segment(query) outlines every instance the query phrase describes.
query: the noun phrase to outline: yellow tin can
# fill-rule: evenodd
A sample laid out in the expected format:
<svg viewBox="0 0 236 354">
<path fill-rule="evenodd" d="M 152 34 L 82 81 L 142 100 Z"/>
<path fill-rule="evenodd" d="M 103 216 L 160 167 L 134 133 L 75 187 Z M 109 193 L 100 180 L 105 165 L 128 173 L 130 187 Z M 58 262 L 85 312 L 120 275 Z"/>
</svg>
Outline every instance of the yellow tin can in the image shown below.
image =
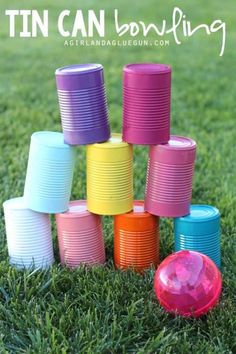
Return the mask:
<svg viewBox="0 0 236 354">
<path fill-rule="evenodd" d="M 111 138 L 106 142 L 87 145 L 87 207 L 90 212 L 101 215 L 113 215 L 122 214 L 133 209 L 133 150 L 132 145 L 122 141 L 121 134 L 112 134 Z"/>
</svg>

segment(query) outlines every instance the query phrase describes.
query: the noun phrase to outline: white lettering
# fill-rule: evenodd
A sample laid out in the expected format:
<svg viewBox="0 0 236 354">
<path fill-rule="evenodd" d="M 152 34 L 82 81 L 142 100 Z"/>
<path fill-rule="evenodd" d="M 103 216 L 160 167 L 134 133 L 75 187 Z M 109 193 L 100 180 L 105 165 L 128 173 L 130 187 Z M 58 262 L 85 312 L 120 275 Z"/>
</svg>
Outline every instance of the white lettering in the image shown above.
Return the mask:
<svg viewBox="0 0 236 354">
<path fill-rule="evenodd" d="M 68 37 L 70 36 L 70 32 L 69 31 L 65 31 L 63 26 L 64 22 L 64 19 L 65 17 L 70 15 L 70 11 L 69 10 L 65 10 L 61 12 L 58 18 L 58 30 L 60 34 L 64 37 Z"/>
<path fill-rule="evenodd" d="M 123 36 L 123 34 L 124 34 L 129 30 L 129 26 L 128 24 L 124 24 L 120 26 L 119 27 L 118 16 L 118 11 L 116 8 L 114 12 L 115 16 L 115 23 L 116 31 L 119 36 Z"/>
<path fill-rule="evenodd" d="M 146 25 L 145 24 L 143 21 L 139 21 L 139 22 L 141 25 L 143 29 L 143 33 L 144 37 L 146 37 L 152 28 L 157 34 L 157 35 L 162 36 L 165 34 L 166 26 L 166 21 L 164 20 L 163 19 L 162 28 L 160 31 L 156 25 L 151 23 L 152 24 Z"/>
<path fill-rule="evenodd" d="M 173 34 L 176 44 L 181 44 L 181 40 L 180 42 L 177 35 L 177 27 L 178 29 L 180 22 L 181 24 L 183 14 L 182 10 L 181 10 L 177 7 L 175 7 L 173 11 L 172 20 L 172 28 L 166 31 L 167 34 L 173 32 Z M 178 21 L 176 21 L 176 17 L 178 13 L 179 16 Z"/>
<path fill-rule="evenodd" d="M 222 29 L 222 43 L 221 47 L 220 56 L 223 56 L 225 48 L 226 38 L 226 24 L 220 20 L 216 20 L 211 24 L 210 29 L 212 33 L 218 32 L 217 31 Z M 218 24 L 219 24 L 219 26 L 215 26 Z"/>
<path fill-rule="evenodd" d="M 9 33 L 10 37 L 15 37 L 15 16 L 19 15 L 19 10 L 6 10 L 5 13 L 6 16 L 9 16 Z"/>
<path fill-rule="evenodd" d="M 222 40 L 220 54 L 221 57 L 224 53 L 226 40 L 226 24 L 220 20 L 216 20 L 211 23 L 211 25 L 205 24 L 200 24 L 195 27 L 192 26 L 190 21 L 186 20 L 186 16 L 183 12 L 179 7 L 174 7 L 172 15 L 172 21 L 171 25 L 167 30 L 166 25 L 166 20 L 163 20 L 161 27 L 151 23 L 147 25 L 142 21 L 125 23 L 121 23 L 119 19 L 119 14 L 117 9 L 114 10 L 115 24 L 116 33 L 121 37 L 126 33 L 133 37 L 137 36 L 138 34 L 142 34 L 145 38 L 151 30 L 155 31 L 157 35 L 162 37 L 167 34 L 173 34 L 174 39 L 176 44 L 179 45 L 183 42 L 179 39 L 180 31 L 185 38 L 190 38 L 197 32 L 201 29 L 205 30 L 206 34 L 210 35 L 221 30 L 222 32 Z"/>
<path fill-rule="evenodd" d="M 6 10 L 5 15 L 9 16 L 9 33 L 10 37 L 15 37 L 16 33 L 15 32 L 15 17 L 17 16 L 21 16 L 22 20 L 22 31 L 19 32 L 19 36 L 23 38 L 36 37 L 37 37 L 37 31 L 39 28 L 41 32 L 44 37 L 48 37 L 48 10 L 44 10 L 43 13 L 43 19 L 41 19 L 37 10 Z"/>
<path fill-rule="evenodd" d="M 99 21 L 97 17 L 93 10 L 89 10 L 88 13 L 88 35 L 89 37 L 93 37 L 94 29 L 95 27 L 100 37 L 104 37 L 105 35 L 105 12 L 104 10 L 100 10 L 99 12 L 100 18 L 99 16 Z"/>
<path fill-rule="evenodd" d="M 81 32 L 82 37 L 86 37 L 87 35 L 86 29 L 83 16 L 82 10 L 77 10 L 74 22 L 72 34 L 72 37 L 76 37 L 79 31 Z"/>
<path fill-rule="evenodd" d="M 29 30 L 29 16 L 31 15 L 31 11 L 29 10 L 20 10 L 20 14 L 22 17 L 23 25 L 23 29 L 20 33 L 20 37 L 27 38 L 31 37 L 31 32 Z"/>
<path fill-rule="evenodd" d="M 37 10 L 32 10 L 32 37 L 37 37 L 37 29 L 39 28 L 43 36 L 44 37 L 48 37 L 48 10 L 44 10 L 43 13 L 43 21 L 40 17 Z"/>
</svg>

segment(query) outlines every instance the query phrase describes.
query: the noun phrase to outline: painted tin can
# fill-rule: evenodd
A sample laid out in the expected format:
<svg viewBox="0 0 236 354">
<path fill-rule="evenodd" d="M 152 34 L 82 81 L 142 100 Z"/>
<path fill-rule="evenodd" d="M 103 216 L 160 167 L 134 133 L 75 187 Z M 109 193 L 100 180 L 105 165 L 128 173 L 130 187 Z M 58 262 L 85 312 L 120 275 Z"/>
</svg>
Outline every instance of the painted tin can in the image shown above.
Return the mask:
<svg viewBox="0 0 236 354">
<path fill-rule="evenodd" d="M 63 133 L 42 131 L 43 132 L 37 132 L 32 135 L 31 140 L 24 194 L 25 202 L 28 208 L 38 212 L 49 213 L 55 213 L 67 211 L 70 198 L 72 184 L 75 155 L 74 148 L 64 143 Z"/>
<path fill-rule="evenodd" d="M 90 212 L 101 215 L 112 215 L 121 214 L 132 210 L 133 204 L 133 151 L 132 146 L 122 141 L 121 134 L 112 134 L 112 136 L 108 142 L 90 145 L 87 146 L 87 207 Z"/>
<path fill-rule="evenodd" d="M 38 213 L 28 209 L 23 198 L 22 197 L 8 200 L 3 203 L 5 217 L 6 233 L 9 258 L 10 258 L 10 264 L 19 268 L 38 268 L 42 269 L 50 267 L 54 260 L 53 249 L 50 220 L 48 214 Z"/>
<path fill-rule="evenodd" d="M 123 140 L 132 144 L 148 144 L 146 145 L 167 143 L 170 137 L 170 123 L 171 101 L 171 67 L 163 64 L 147 63 L 138 63 L 136 64 L 129 64 L 124 67 L 123 72 Z"/>
<path fill-rule="evenodd" d="M 176 217 L 189 215 L 192 192 L 192 184 L 194 169 L 194 165 L 196 153 L 196 143 L 191 139 L 179 136 L 172 136 L 167 144 L 151 146 L 150 149 L 146 185 L 145 204 L 145 210 L 155 215 L 163 217 Z"/>
<path fill-rule="evenodd" d="M 110 130 L 108 117 L 108 113 L 106 93 L 104 81 L 103 67 L 99 64 L 78 64 L 60 68 L 55 71 L 61 118 L 61 119 L 65 142 L 71 145 L 89 144 L 108 140 L 110 136 Z"/>
<path fill-rule="evenodd" d="M 134 201 L 133 208 L 131 212 L 124 214 L 115 216 L 114 221 L 114 261 L 116 268 L 124 269 L 131 268 L 139 272 L 142 272 L 152 266 L 157 267 L 159 260 L 159 218 L 144 211 L 144 201 Z"/>
<path fill-rule="evenodd" d="M 87 209 L 86 201 L 82 200 L 70 202 L 68 211 L 66 213 L 56 214 L 56 219 L 60 257 L 62 264 L 72 268 L 78 267 L 82 264 L 92 265 L 105 263 L 105 249 L 102 229 L 101 216 L 90 213 Z"/>
<path fill-rule="evenodd" d="M 190 214 L 184 217 L 174 219 L 175 248 L 176 251 L 185 250 L 190 250 L 199 252 L 204 254 L 211 258 L 220 269 L 221 263 L 221 253 L 220 240 L 221 236 L 220 225 L 220 214 L 218 209 L 212 206 L 208 205 L 191 205 Z"/>
</svg>

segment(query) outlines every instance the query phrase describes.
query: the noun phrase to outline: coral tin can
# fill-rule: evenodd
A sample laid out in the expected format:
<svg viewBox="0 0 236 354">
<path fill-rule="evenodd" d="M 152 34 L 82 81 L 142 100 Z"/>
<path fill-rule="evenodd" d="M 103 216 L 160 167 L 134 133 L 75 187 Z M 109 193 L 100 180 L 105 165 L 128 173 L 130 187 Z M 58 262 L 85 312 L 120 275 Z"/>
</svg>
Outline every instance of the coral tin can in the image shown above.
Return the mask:
<svg viewBox="0 0 236 354">
<path fill-rule="evenodd" d="M 62 133 L 42 131 L 43 132 L 37 132 L 32 135 L 31 140 L 26 179 L 24 191 L 24 196 L 27 207 L 35 211 L 46 213 L 55 213 L 67 211 L 70 198 L 72 184 L 74 163 L 75 161 L 75 153 L 74 148 L 64 143 L 63 135 Z"/>
<path fill-rule="evenodd" d="M 102 230 L 101 217 L 91 213 L 87 210 L 86 201 L 82 200 L 78 201 L 72 201 L 69 205 L 69 209 L 66 213 L 56 214 L 56 220 L 58 236 L 59 249 L 61 262 L 62 264 L 72 268 L 77 267 L 82 264 L 94 265 L 95 264 L 103 264 L 105 261 L 105 250 Z"/>
<path fill-rule="evenodd" d="M 158 145 L 150 147 L 150 151 L 147 175 L 145 201 L 145 210 L 155 215 L 163 217 L 177 217 L 189 214 L 192 191 L 192 182 L 194 170 L 194 166 L 196 151 L 196 143 L 191 139 L 179 136 L 171 136 L 168 144 Z"/>
<path fill-rule="evenodd" d="M 54 260 L 52 239 L 50 218 L 48 214 L 34 212 L 27 207 L 24 200 L 21 196 L 20 198 L 14 198 L 4 202 L 3 206 L 5 217 L 6 231 L 8 251 L 10 259 L 10 264 L 15 266 L 18 268 L 38 268 L 43 269 L 51 266 Z"/>
<path fill-rule="evenodd" d="M 212 206 L 208 205 L 191 205 L 190 214 L 184 217 L 175 218 L 174 223 L 175 245 L 175 251 L 186 250 L 190 250 L 199 252 L 204 254 L 211 258 L 220 269 L 221 261 L 221 253 L 220 240 L 221 236 L 220 223 L 220 214 L 218 209 Z"/>
<path fill-rule="evenodd" d="M 123 72 L 123 140 L 132 144 L 156 144 L 167 143 L 170 137 L 170 123 L 171 101 L 171 67 L 163 64 L 147 63 L 139 63 L 135 64 L 129 64 L 124 67 Z"/>
<path fill-rule="evenodd" d="M 104 80 L 103 67 L 99 64 L 79 64 L 56 69 L 56 79 L 61 118 L 61 119 L 65 142 L 71 145 L 89 144 L 108 140 L 110 136 L 110 130 L 108 118 L 108 114 L 107 101 Z"/>
<path fill-rule="evenodd" d="M 108 142 L 90 145 L 87 146 L 87 206 L 89 211 L 96 214 L 105 215 L 111 215 L 122 214 L 133 209 L 133 151 L 132 146 L 122 141 L 121 134 L 112 134 L 112 136 Z"/>
<path fill-rule="evenodd" d="M 134 201 L 133 211 L 125 214 L 115 216 L 114 221 L 114 262 L 116 267 L 123 269 L 132 268 L 139 272 L 142 272 L 152 266 L 156 267 L 159 262 L 159 218 L 144 211 L 144 205 L 143 201 Z"/>
</svg>

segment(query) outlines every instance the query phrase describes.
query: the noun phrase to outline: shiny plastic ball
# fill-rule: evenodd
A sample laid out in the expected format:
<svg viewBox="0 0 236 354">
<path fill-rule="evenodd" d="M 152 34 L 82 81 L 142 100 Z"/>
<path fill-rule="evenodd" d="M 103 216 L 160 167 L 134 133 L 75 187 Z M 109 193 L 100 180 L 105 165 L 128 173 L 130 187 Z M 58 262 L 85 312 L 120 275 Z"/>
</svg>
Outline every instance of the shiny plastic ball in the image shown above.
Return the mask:
<svg viewBox="0 0 236 354">
<path fill-rule="evenodd" d="M 197 252 L 184 250 L 172 254 L 165 258 L 158 268 L 155 274 L 154 285 L 154 290 L 159 303 L 163 306 L 166 311 L 180 315 L 198 317 L 206 313 L 215 306 L 219 299 L 221 293 L 222 283 L 221 274 L 212 260 L 207 256 Z"/>
</svg>

